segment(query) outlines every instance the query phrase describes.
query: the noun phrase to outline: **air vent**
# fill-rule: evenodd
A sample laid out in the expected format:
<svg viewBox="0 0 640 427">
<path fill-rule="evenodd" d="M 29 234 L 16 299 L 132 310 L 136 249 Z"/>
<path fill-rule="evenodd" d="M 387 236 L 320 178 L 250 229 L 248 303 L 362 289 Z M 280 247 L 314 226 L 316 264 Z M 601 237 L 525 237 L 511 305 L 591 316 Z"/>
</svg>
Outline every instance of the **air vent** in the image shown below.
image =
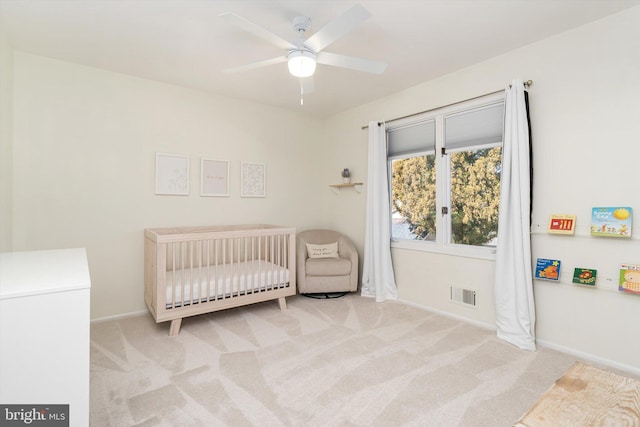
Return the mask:
<svg viewBox="0 0 640 427">
<path fill-rule="evenodd" d="M 451 286 L 450 289 L 450 300 L 453 302 L 470 306 L 476 306 L 476 291 L 467 289 L 459 288 Z"/>
</svg>

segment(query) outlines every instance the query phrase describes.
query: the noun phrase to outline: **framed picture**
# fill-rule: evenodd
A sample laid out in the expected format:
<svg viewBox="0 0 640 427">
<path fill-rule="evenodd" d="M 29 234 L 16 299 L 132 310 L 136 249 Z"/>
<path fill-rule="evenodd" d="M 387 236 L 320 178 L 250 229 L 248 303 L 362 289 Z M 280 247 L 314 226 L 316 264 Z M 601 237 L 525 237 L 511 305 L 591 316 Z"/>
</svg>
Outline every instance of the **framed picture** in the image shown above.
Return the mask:
<svg viewBox="0 0 640 427">
<path fill-rule="evenodd" d="M 162 195 L 189 195 L 189 156 L 183 155 L 156 153 L 156 169 L 155 194 Z"/>
<path fill-rule="evenodd" d="M 200 196 L 214 196 L 222 197 L 229 196 L 229 182 L 228 178 L 229 174 L 229 170 L 228 161 L 224 160 L 218 160 L 206 158 L 201 158 L 201 189 Z"/>
<path fill-rule="evenodd" d="M 266 172 L 264 164 L 260 163 L 241 162 L 241 197 L 266 197 Z"/>
</svg>

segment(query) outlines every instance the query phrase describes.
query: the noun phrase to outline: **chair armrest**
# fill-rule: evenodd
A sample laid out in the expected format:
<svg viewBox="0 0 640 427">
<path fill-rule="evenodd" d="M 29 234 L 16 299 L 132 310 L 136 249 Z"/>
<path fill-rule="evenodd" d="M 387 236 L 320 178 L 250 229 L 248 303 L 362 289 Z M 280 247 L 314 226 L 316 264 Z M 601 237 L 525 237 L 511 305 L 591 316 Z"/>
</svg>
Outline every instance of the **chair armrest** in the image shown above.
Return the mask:
<svg viewBox="0 0 640 427">
<path fill-rule="evenodd" d="M 352 267 L 350 281 L 350 287 L 351 291 L 356 291 L 358 287 L 359 261 L 359 255 L 355 246 L 351 240 L 345 236 L 341 236 L 338 243 L 340 257 L 350 259 Z"/>
<path fill-rule="evenodd" d="M 358 253 L 354 245 L 351 240 L 343 236 L 341 236 L 338 241 L 338 250 L 340 258 L 344 258 L 349 259 L 357 266 L 358 257 Z"/>
</svg>

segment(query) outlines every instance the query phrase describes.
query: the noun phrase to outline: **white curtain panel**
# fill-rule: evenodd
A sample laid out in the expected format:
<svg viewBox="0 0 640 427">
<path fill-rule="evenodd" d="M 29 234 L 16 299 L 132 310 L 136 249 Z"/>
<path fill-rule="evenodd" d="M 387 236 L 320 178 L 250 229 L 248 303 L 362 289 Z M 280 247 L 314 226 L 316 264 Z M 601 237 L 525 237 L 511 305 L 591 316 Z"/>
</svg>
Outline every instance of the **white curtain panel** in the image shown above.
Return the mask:
<svg viewBox="0 0 640 427">
<path fill-rule="evenodd" d="M 502 165 L 499 223 L 495 272 L 495 297 L 497 332 L 498 337 L 522 349 L 535 351 L 535 311 L 533 291 L 530 233 L 530 182 L 529 133 L 525 101 L 524 86 L 522 80 L 514 80 L 506 90 L 503 156 Z"/>
<path fill-rule="evenodd" d="M 386 138 L 386 130 L 384 124 L 380 124 L 376 121 L 371 121 L 369 125 L 367 201 L 363 271 L 361 295 L 375 298 L 377 302 L 397 299 L 397 291 L 391 257 L 390 246 L 390 204 L 387 165 Z"/>
</svg>

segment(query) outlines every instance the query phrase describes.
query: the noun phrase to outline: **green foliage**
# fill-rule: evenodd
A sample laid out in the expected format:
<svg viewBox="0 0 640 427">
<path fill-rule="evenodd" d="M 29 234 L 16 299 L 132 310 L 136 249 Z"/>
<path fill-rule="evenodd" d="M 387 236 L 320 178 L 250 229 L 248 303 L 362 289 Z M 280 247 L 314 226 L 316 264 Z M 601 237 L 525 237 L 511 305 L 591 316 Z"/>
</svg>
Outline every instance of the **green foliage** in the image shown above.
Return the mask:
<svg viewBox="0 0 640 427">
<path fill-rule="evenodd" d="M 453 153 L 451 157 L 451 205 L 452 239 L 453 243 L 473 245 L 483 245 L 497 237 L 500 190 L 501 148 L 497 148 Z"/>
<path fill-rule="evenodd" d="M 452 243 L 475 245 L 485 245 L 497 236 L 500 192 L 501 148 L 497 148 L 459 152 L 450 154 L 451 184 L 451 200 L 450 211 L 452 226 Z M 435 198 L 436 181 L 435 170 L 435 155 L 429 155 L 393 161 L 392 188 L 392 207 L 406 219 L 412 232 L 420 239 L 434 240 L 436 231 L 435 226 L 436 213 Z"/>
<path fill-rule="evenodd" d="M 411 231 L 421 239 L 431 240 L 435 239 L 435 223 L 436 215 L 435 196 L 436 182 L 435 159 L 434 155 L 415 157 L 394 161 L 393 165 L 392 188 L 392 204 L 394 209 L 407 219 Z"/>
</svg>

